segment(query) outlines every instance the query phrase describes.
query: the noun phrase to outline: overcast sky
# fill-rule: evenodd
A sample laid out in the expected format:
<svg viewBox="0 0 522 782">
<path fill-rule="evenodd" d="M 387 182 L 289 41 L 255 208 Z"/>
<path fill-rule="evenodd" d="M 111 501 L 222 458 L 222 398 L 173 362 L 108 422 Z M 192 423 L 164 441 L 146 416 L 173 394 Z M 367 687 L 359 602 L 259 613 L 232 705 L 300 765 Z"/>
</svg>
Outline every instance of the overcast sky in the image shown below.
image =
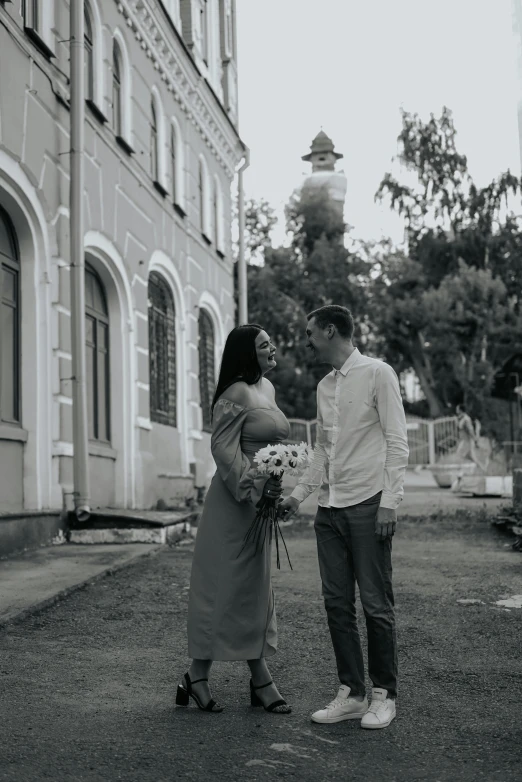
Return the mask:
<svg viewBox="0 0 522 782">
<path fill-rule="evenodd" d="M 470 170 L 478 185 L 484 185 L 506 168 L 520 175 L 517 117 L 517 83 L 510 0 L 273 0 L 237 0 L 240 133 L 251 150 L 251 166 L 244 177 L 247 197 L 265 198 L 282 214 L 282 208 L 309 168 L 301 159 L 321 126 L 345 157 L 338 164 L 349 180 L 344 219 L 354 227 L 352 237 L 377 240 L 383 233 L 400 242 L 402 235 L 401 223 L 387 208 L 374 205 L 373 196 L 397 149 L 396 139 L 401 127 L 400 107 L 428 119 L 431 111 L 438 115 L 444 104 L 453 110 L 459 150 L 468 156 Z M 273 238 L 282 238 L 282 228 Z"/>
</svg>

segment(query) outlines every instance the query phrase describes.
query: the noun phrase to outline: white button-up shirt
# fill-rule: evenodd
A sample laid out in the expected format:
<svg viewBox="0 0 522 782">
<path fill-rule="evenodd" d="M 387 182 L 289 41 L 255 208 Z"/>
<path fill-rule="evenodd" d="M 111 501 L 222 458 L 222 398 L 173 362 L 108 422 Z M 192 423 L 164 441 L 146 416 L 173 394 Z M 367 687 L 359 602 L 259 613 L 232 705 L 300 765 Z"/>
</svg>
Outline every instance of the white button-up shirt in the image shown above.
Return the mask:
<svg viewBox="0 0 522 782">
<path fill-rule="evenodd" d="M 395 510 L 402 500 L 404 478 L 409 454 L 405 415 L 397 376 L 392 368 L 382 361 L 365 356 L 355 349 L 340 370 L 334 370 L 321 380 L 317 389 L 317 436 L 312 461 L 291 495 L 301 502 L 320 486 L 319 505 L 326 507 L 348 507 L 364 501 L 382 491 L 380 506 Z"/>
</svg>

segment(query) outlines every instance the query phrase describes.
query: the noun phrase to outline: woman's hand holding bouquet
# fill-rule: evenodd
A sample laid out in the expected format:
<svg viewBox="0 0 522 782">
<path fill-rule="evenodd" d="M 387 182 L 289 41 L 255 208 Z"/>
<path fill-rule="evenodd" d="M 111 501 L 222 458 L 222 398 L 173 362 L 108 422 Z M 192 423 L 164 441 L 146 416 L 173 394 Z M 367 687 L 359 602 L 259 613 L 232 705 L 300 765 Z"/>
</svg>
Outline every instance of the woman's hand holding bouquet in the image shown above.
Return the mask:
<svg viewBox="0 0 522 782">
<path fill-rule="evenodd" d="M 285 548 L 290 566 L 292 568 L 285 542 L 279 526 L 278 517 L 278 506 L 282 492 L 282 479 L 285 472 L 292 476 L 300 475 L 310 463 L 310 452 L 307 444 L 303 442 L 298 445 L 269 445 L 259 450 L 254 457 L 258 475 L 268 475 L 269 477 L 265 485 L 262 497 L 257 506 L 258 510 L 256 516 L 245 537 L 241 552 L 250 539 L 254 540 L 257 550 L 259 545 L 263 546 L 268 531 L 270 543 L 273 530 L 275 535 L 277 555 L 277 567 L 280 568 L 278 535 L 280 535 Z"/>
</svg>

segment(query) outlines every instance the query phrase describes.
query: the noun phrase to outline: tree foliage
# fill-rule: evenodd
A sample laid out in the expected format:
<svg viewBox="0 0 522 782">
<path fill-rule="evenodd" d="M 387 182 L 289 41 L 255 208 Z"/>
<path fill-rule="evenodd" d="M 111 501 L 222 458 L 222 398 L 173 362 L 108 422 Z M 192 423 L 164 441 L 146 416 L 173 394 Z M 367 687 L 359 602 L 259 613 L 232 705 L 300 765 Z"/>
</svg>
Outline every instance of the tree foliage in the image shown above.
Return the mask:
<svg viewBox="0 0 522 782">
<path fill-rule="evenodd" d="M 248 275 L 249 319 L 265 327 L 278 347 L 277 368 L 269 375 L 278 392 L 278 402 L 285 413 L 292 417 L 314 418 L 316 413 L 315 391 L 318 381 L 330 368 L 316 365 L 306 346 L 305 330 L 307 313 L 327 303 L 344 304 L 363 317 L 365 311 L 358 279 L 368 266 L 344 247 L 345 226 L 341 215 L 324 190 L 319 189 L 293 194 L 286 211 L 289 246 L 276 248 L 264 246 L 264 265 L 250 265 Z"/>
<path fill-rule="evenodd" d="M 520 180 L 507 171 L 482 189 L 476 186 L 468 170 L 467 159 L 456 148 L 456 133 L 451 113 L 445 108 L 440 116 L 423 123 L 418 116 L 403 112 L 403 127 L 399 136 L 400 160 L 412 184 L 401 183 L 389 173 L 384 176 L 376 195 L 378 200 L 386 200 L 404 218 L 407 235 L 407 252 L 398 252 L 385 246 L 373 248 L 374 270 L 371 288 L 372 316 L 383 354 L 397 368 L 415 370 L 433 417 L 440 415 L 463 399 L 480 415 L 492 390 L 495 375 L 511 355 L 521 348 L 521 329 L 522 239 L 520 218 L 509 212 L 510 197 L 520 194 Z"/>
<path fill-rule="evenodd" d="M 386 172 L 375 195 L 403 217 L 406 231 L 405 248 L 395 248 L 389 239 L 378 243 L 352 242 L 350 251 L 345 245 L 346 228 L 342 213 L 324 189 L 306 188 L 293 194 L 286 209 L 286 246 L 272 247 L 271 232 L 275 223 L 274 213 L 266 201 L 249 201 L 246 209 L 249 307 L 250 319 L 266 327 L 278 348 L 278 368 L 271 374 L 282 409 L 290 416 L 309 418 L 315 417 L 315 387 L 329 367 L 316 367 L 307 351 L 305 333 L 306 313 L 329 302 L 349 306 L 356 320 L 356 341 L 362 350 L 388 361 L 398 373 L 413 371 L 421 384 L 429 414 L 436 417 L 452 411 L 457 403 L 465 401 L 487 430 L 492 391 L 504 365 L 522 350 L 522 222 L 510 209 L 513 197 L 521 195 L 521 180 L 506 171 L 484 187 L 477 187 L 470 174 L 467 159 L 457 148 L 457 136 L 451 113 L 447 108 L 424 123 L 417 115 L 403 112 L 399 145 L 401 180 Z"/>
</svg>

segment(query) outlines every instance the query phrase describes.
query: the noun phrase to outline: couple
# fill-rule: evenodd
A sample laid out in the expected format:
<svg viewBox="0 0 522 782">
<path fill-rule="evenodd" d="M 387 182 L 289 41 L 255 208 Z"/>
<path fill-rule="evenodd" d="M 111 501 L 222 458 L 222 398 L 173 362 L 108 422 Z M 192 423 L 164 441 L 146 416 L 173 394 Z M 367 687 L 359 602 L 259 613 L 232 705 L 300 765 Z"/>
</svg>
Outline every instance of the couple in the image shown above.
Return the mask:
<svg viewBox="0 0 522 782">
<path fill-rule="evenodd" d="M 311 464 L 290 496 L 280 503 L 280 515 L 288 520 L 307 496 L 320 486 L 319 505 L 315 523 L 322 588 L 340 684 L 336 698 L 312 715 L 313 722 L 328 723 L 360 718 L 364 728 L 384 728 L 395 718 L 397 659 L 391 557 L 392 542 L 408 456 L 405 418 L 397 376 L 387 364 L 362 355 L 352 343 L 353 319 L 349 309 L 329 304 L 307 315 L 307 341 L 318 362 L 334 367 L 317 386 L 317 442 Z M 282 493 L 281 480 L 257 475 L 251 461 L 261 447 L 288 439 L 290 430 L 287 419 L 276 404 L 274 388 L 265 375 L 275 366 L 275 349 L 262 326 L 248 325 L 235 328 L 227 338 L 213 404 L 212 454 L 218 468 L 208 491 L 197 534 L 191 574 L 188 616 L 188 643 L 191 666 L 177 687 L 176 705 L 187 706 L 191 696 L 200 709 L 211 712 L 223 711 L 210 694 L 208 679 L 213 660 L 247 660 L 250 670 L 250 705 L 263 707 L 269 712 L 287 714 L 292 712 L 271 678 L 266 661 L 277 650 L 277 628 L 271 577 L 271 552 L 268 544 L 258 551 L 248 544 L 238 557 L 246 533 L 256 513 L 256 505 L 263 495 L 279 498 Z M 373 685 L 370 708 L 366 696 L 363 660 L 356 619 L 355 587 L 357 581 L 367 624 L 369 672 Z"/>
</svg>

